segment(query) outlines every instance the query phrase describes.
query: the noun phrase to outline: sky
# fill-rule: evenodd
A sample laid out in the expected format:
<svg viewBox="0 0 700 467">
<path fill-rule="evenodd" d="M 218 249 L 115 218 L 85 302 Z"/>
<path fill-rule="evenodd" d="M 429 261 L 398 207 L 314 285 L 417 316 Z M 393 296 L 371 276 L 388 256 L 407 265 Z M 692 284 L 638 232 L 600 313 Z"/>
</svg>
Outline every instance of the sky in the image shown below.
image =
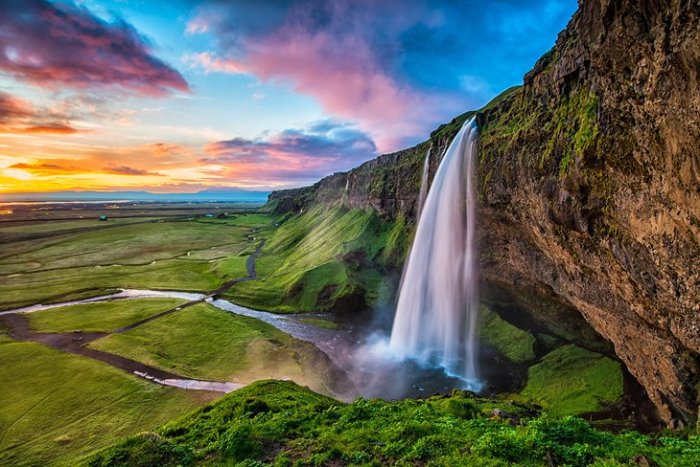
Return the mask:
<svg viewBox="0 0 700 467">
<path fill-rule="evenodd" d="M 331 173 L 347 170 L 382 153 L 399 150 L 426 139 L 432 129 L 466 111 L 479 108 L 504 89 L 522 82 L 522 77 L 553 44 L 577 7 L 575 0 L 101 0 L 0 0 L 0 193 L 82 190 L 100 191 L 141 190 L 156 192 L 195 192 L 216 187 L 262 190 L 308 185 Z"/>
</svg>

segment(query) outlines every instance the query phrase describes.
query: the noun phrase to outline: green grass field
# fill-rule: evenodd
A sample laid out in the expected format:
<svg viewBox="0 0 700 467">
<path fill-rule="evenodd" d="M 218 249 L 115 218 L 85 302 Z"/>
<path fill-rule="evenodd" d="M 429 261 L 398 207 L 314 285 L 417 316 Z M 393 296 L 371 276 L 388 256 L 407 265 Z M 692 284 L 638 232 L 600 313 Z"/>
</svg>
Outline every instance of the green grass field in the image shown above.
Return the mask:
<svg viewBox="0 0 700 467">
<path fill-rule="evenodd" d="M 75 465 L 76 459 L 100 446 L 106 446 L 123 436 L 153 429 L 164 422 L 191 410 L 212 398 L 213 394 L 161 387 L 101 363 L 79 356 L 62 353 L 39 344 L 15 342 L 0 335 L 0 399 L 2 406 L 0 413 L 0 465 Z"/>
<path fill-rule="evenodd" d="M 312 344 L 297 340 L 269 325 L 253 318 L 238 316 L 206 304 L 200 304 L 150 322 L 123 334 L 115 334 L 93 342 L 90 347 L 116 354 L 191 378 L 247 383 L 262 378 L 288 378 L 322 391 L 329 392 L 325 381 L 329 374 L 328 362 Z"/>
<path fill-rule="evenodd" d="M 18 238 L 22 235 L 33 234 L 41 234 L 54 233 L 71 230 L 76 230 L 90 228 L 108 228 L 114 225 L 125 225 L 147 221 L 156 220 L 158 218 L 150 217 L 144 217 L 142 218 L 123 218 L 111 219 L 107 222 L 92 219 L 65 221 L 41 221 L 21 223 L 18 226 L 13 223 L 0 223 L 0 238 Z"/>
<path fill-rule="evenodd" d="M 272 224 L 277 217 L 257 214 L 240 214 L 224 219 L 197 219 L 190 221 L 167 221 L 136 223 L 104 229 L 90 230 L 95 221 L 75 221 L 77 226 L 86 226 L 87 230 L 63 234 L 36 240 L 11 241 L 3 243 L 0 255 L 0 310 L 35 304 L 69 300 L 78 297 L 99 295 L 114 288 L 148 288 L 195 291 L 211 291 L 226 281 L 246 275 L 246 258 L 254 249 L 255 244 L 250 237 L 253 229 L 261 229 Z"/>
<path fill-rule="evenodd" d="M 168 310 L 183 304 L 185 300 L 165 298 L 150 298 L 146 299 L 122 300 L 76 305 L 40 311 L 27 314 L 32 329 L 39 332 L 51 333 L 70 332 L 76 330 L 91 332 L 108 332 Z"/>
</svg>

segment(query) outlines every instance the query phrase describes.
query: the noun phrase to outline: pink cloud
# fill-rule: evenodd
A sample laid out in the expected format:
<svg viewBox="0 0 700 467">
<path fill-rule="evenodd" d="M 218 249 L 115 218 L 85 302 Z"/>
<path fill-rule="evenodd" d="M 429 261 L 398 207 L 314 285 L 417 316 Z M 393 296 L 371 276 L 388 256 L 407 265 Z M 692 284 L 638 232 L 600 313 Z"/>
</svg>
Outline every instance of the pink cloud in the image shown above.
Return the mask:
<svg viewBox="0 0 700 467">
<path fill-rule="evenodd" d="M 187 54 L 183 57 L 183 61 L 188 64 L 200 67 L 207 72 L 219 72 L 231 74 L 239 74 L 248 73 L 248 67 L 237 60 L 217 58 L 208 52 L 201 52 L 203 53 L 191 54 Z"/>
<path fill-rule="evenodd" d="M 199 162 L 216 168 L 212 174 L 240 183 L 249 183 L 256 180 L 270 184 L 281 183 L 310 182 L 335 171 L 348 169 L 376 155 L 376 145 L 365 133 L 349 125 L 329 120 L 314 123 L 302 129 L 290 129 L 256 139 L 237 138 L 209 143 L 204 149 L 206 156 Z"/>
<path fill-rule="evenodd" d="M 67 120 L 65 116 L 53 114 L 42 109 L 36 109 L 29 103 L 8 94 L 0 91 L 0 133 L 31 134 L 44 134 L 67 135 L 77 133 L 80 131 L 72 126 Z"/>
<path fill-rule="evenodd" d="M 207 24 L 207 29 L 217 35 L 221 46 L 219 56 L 206 53 L 198 55 L 200 65 L 208 70 L 235 73 L 250 73 L 265 81 L 278 82 L 291 87 L 297 92 L 314 97 L 328 114 L 341 119 L 357 122 L 358 126 L 373 137 L 381 151 L 391 151 L 414 142 L 417 135 L 426 135 L 444 116 L 462 111 L 465 103 L 450 91 L 428 91 L 412 85 L 392 71 L 393 59 L 402 54 L 397 36 L 422 20 L 423 9 L 414 7 L 402 9 L 401 5 L 358 1 L 350 2 L 329 1 L 320 6 L 310 2 L 290 2 L 287 7 L 276 10 L 269 22 L 260 24 L 254 22 L 264 8 L 268 13 L 268 7 L 255 7 L 239 2 L 229 8 L 218 4 L 204 10 L 191 24 Z M 387 29 L 386 42 L 378 46 L 377 30 Z M 403 10 L 401 15 L 396 14 L 397 9 Z M 383 21 L 391 14 L 391 21 Z"/>
<path fill-rule="evenodd" d="M 68 86 L 80 89 L 104 87 L 116 87 L 146 95 L 159 96 L 167 95 L 174 90 L 188 92 L 188 84 L 178 72 L 157 58 L 153 56 L 146 41 L 133 27 L 121 20 L 109 23 L 95 16 L 86 8 L 67 3 L 53 3 L 43 0 L 7 0 L 0 3 L 0 70 L 18 79 L 53 88 Z"/>
</svg>

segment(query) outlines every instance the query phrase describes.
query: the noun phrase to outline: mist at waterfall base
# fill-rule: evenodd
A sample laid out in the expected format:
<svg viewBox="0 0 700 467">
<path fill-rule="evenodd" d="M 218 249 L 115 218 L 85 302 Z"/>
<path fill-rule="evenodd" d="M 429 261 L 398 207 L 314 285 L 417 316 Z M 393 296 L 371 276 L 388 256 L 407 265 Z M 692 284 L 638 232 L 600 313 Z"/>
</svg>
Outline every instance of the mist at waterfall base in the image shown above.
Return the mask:
<svg viewBox="0 0 700 467">
<path fill-rule="evenodd" d="M 476 327 L 478 303 L 477 298 L 475 264 L 475 196 L 472 178 L 472 165 L 475 159 L 477 129 L 473 119 L 464 124 L 446 151 L 428 191 L 428 176 L 431 152 L 426 155 L 418 208 L 419 220 L 414 241 L 402 277 L 396 311 L 390 335 L 376 330 L 347 352 L 349 362 L 342 365 L 349 372 L 357 393 L 365 397 L 399 398 L 424 396 L 457 388 L 479 392 L 483 386 L 478 373 L 478 350 Z"/>
</svg>

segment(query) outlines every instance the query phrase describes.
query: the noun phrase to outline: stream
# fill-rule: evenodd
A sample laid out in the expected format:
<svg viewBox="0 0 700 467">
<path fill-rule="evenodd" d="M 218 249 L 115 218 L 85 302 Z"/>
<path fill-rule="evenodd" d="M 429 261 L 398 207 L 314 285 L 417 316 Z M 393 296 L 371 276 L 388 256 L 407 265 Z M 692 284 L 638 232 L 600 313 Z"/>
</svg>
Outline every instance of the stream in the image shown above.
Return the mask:
<svg viewBox="0 0 700 467">
<path fill-rule="evenodd" d="M 411 361 L 396 362 L 382 357 L 382 338 L 372 333 L 370 320 L 355 316 L 346 319 L 330 313 L 308 313 L 284 315 L 250 309 L 220 298 L 215 298 L 214 294 L 142 289 L 122 289 L 116 293 L 79 300 L 48 304 L 41 304 L 0 312 L 0 318 L 9 321 L 16 338 L 43 343 L 67 352 L 81 354 L 115 366 L 154 383 L 186 389 L 211 391 L 227 393 L 240 388 L 242 384 L 228 382 L 193 380 L 130 360 L 88 348 L 84 345 L 108 334 L 104 333 L 81 333 L 77 343 L 74 333 L 44 334 L 31 331 L 26 320 L 14 315 L 19 315 L 68 306 L 116 300 L 127 300 L 151 298 L 171 298 L 187 300 L 185 304 L 115 331 L 124 332 L 151 320 L 193 305 L 204 302 L 227 312 L 256 319 L 271 325 L 297 339 L 312 343 L 329 357 L 333 363 L 355 383 L 355 387 L 348 387 L 346 393 L 337 395 L 348 400 L 359 396 L 392 399 L 427 396 L 437 392 L 448 392 L 453 389 L 463 387 L 463 382 L 438 368 L 424 368 Z M 329 329 L 312 324 L 304 320 L 319 319 L 335 322 L 337 329 Z"/>
</svg>

